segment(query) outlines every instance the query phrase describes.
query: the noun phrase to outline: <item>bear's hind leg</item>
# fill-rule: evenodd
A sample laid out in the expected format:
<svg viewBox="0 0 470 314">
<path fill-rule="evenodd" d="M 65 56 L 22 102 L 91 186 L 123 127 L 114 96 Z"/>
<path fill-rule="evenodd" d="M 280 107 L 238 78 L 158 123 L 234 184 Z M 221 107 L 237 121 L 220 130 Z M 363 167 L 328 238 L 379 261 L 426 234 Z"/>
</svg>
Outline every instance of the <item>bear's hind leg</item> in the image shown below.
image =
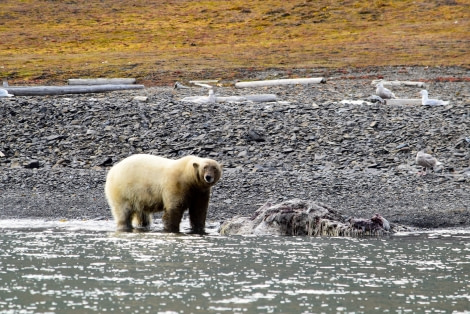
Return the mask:
<svg viewBox="0 0 470 314">
<path fill-rule="evenodd" d="M 116 227 L 117 231 L 128 231 L 132 230 L 132 220 L 131 213 L 132 212 L 128 211 L 117 217 L 115 215 Z"/>
<path fill-rule="evenodd" d="M 124 205 L 122 206 L 113 206 L 112 209 L 112 214 L 116 223 L 116 227 L 117 231 L 128 231 L 132 230 L 132 212 L 129 208 L 128 206 Z"/>
<path fill-rule="evenodd" d="M 151 215 L 145 212 L 137 212 L 139 213 L 135 213 L 133 219 L 134 226 L 138 228 L 149 229 L 152 219 Z"/>
</svg>

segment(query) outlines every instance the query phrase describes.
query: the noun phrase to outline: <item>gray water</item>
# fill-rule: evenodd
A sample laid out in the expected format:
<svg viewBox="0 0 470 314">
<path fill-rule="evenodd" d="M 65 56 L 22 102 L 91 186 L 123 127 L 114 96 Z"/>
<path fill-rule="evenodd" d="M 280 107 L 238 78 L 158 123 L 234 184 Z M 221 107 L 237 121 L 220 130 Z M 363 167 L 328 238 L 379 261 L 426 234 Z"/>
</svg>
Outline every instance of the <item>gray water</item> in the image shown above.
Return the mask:
<svg viewBox="0 0 470 314">
<path fill-rule="evenodd" d="M 293 313 L 348 312 L 435 313 L 470 312 L 470 230 L 445 230 L 417 233 L 405 233 L 384 238 L 341 238 L 220 236 L 216 234 L 216 226 L 210 227 L 210 234 L 205 236 L 154 232 L 138 233 L 114 233 L 111 222 L 80 222 L 10 221 L 0 220 L 0 313 L 52 312 L 69 313 L 111 312 L 140 313 Z"/>
</svg>

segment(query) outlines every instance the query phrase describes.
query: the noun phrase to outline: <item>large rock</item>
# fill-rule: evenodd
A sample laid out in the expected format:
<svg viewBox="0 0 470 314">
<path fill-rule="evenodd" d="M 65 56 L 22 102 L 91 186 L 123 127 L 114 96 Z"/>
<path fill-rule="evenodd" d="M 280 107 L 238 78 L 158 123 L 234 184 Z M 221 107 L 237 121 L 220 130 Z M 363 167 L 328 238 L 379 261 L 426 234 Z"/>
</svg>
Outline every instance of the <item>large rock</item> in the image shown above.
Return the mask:
<svg viewBox="0 0 470 314">
<path fill-rule="evenodd" d="M 398 229 L 402 230 L 405 228 L 392 225 L 384 218 L 377 213 L 371 219 L 353 218 L 349 218 L 342 215 L 337 211 L 324 204 L 311 201 L 295 199 L 273 205 L 268 203 L 259 208 L 252 217 L 246 217 L 238 216 L 231 219 L 222 224 L 220 231 L 221 235 L 245 235 L 249 234 L 260 235 L 294 235 L 317 236 L 350 236 L 373 235 L 383 235 L 396 232 Z"/>
</svg>

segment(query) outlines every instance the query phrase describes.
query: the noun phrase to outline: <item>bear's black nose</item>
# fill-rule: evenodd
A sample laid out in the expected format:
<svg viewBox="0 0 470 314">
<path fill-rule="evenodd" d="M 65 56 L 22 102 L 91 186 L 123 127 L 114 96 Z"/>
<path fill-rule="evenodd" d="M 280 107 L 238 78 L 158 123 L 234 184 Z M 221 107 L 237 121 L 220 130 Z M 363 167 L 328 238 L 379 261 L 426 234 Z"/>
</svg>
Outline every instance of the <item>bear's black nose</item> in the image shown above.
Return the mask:
<svg viewBox="0 0 470 314">
<path fill-rule="evenodd" d="M 212 176 L 208 175 L 205 176 L 205 181 L 209 183 L 212 183 L 213 179 Z"/>
</svg>

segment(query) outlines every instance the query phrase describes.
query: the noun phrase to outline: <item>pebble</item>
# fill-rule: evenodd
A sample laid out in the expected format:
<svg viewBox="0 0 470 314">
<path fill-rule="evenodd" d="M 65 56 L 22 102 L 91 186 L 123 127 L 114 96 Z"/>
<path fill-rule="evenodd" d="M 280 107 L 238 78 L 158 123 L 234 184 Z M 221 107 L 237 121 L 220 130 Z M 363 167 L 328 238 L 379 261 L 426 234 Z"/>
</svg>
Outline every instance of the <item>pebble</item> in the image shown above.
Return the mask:
<svg viewBox="0 0 470 314">
<path fill-rule="evenodd" d="M 216 87 L 215 94 L 222 96 L 267 93 L 277 94 L 279 101 L 268 103 L 242 102 L 238 103 L 194 104 L 179 101 L 184 97 L 202 95 L 206 91 L 198 88 L 174 90 L 170 87 L 147 88 L 136 97 L 135 91 L 122 91 L 96 95 L 77 95 L 42 97 L 16 97 L 0 100 L 0 166 L 4 172 L 0 186 L 5 197 L 22 187 L 54 194 L 60 207 L 70 201 L 69 190 L 82 191 L 82 214 L 107 216 L 109 212 L 102 190 L 107 169 L 120 160 L 134 153 L 149 153 L 175 159 L 188 154 L 214 158 L 224 165 L 224 175 L 220 185 L 215 188 L 209 219 L 224 219 L 236 214 L 248 214 L 256 209 L 256 205 L 271 199 L 276 201 L 299 197 L 323 201 L 336 208 L 366 216 L 385 211 L 395 212 L 392 222 L 412 222 L 433 225 L 432 216 L 417 216 L 421 221 L 416 222 L 408 212 L 420 204 L 432 201 L 428 208 L 450 224 L 469 222 L 470 193 L 468 189 L 470 161 L 470 111 L 468 96 L 468 82 L 430 83 L 428 89 L 437 98 L 452 101 L 446 108 L 403 105 L 393 106 L 365 102 L 376 89 L 370 83 L 372 79 L 344 79 L 332 76 L 325 84 L 239 89 L 231 87 Z M 373 69 L 370 75 L 383 76 L 389 80 L 415 80 L 454 75 L 468 76 L 468 70 L 457 68 L 442 68 L 436 69 L 414 68 L 405 75 L 394 68 Z M 416 178 L 415 152 L 426 148 L 444 164 L 443 171 Z M 410 98 L 418 92 L 414 87 L 400 86 L 392 88 L 397 97 Z M 437 199 L 416 191 L 415 185 L 437 184 Z M 466 208 L 467 218 L 445 216 L 440 212 L 452 209 Z M 11 215 L 20 214 L 32 206 L 20 203 L 11 207 Z M 86 176 L 72 179 L 74 185 L 65 177 L 83 170 Z M 440 183 L 431 183 L 433 178 L 447 178 Z M 376 180 L 383 176 L 390 178 L 385 183 Z M 455 191 L 454 182 L 462 187 Z M 34 215 L 47 215 L 38 210 Z M 364 200 L 364 189 L 369 192 Z M 307 178 L 299 181 L 299 176 Z"/>
</svg>

